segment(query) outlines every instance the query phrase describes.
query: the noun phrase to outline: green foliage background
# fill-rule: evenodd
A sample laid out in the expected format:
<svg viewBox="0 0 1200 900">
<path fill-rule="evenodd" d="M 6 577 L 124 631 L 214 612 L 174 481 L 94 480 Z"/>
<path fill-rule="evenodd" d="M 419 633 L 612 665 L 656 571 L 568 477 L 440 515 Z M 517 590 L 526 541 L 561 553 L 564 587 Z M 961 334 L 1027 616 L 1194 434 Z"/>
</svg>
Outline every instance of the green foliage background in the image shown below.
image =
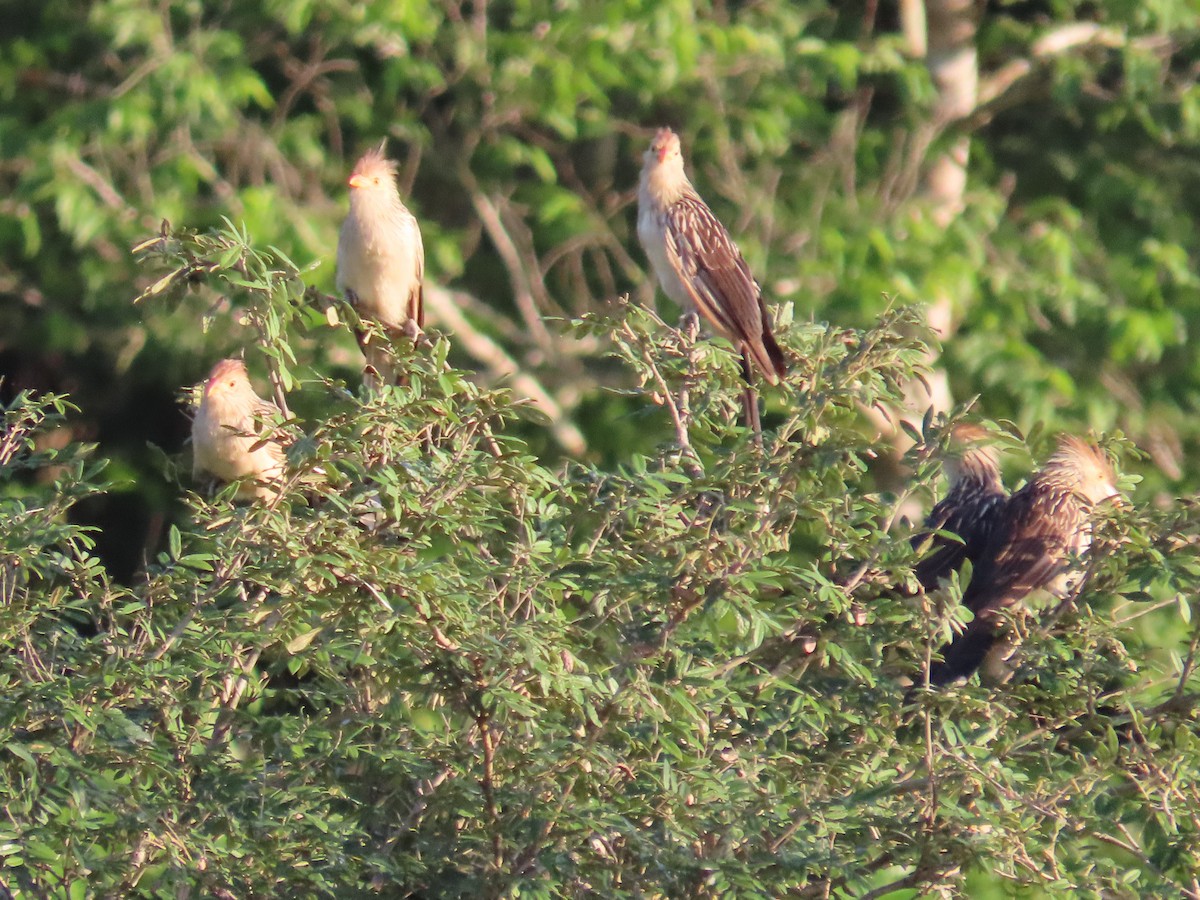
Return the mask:
<svg viewBox="0 0 1200 900">
<path fill-rule="evenodd" d="M 1189 339 L 1197 327 L 1198 15 L 1191 4 L 989 3 L 976 40 L 985 75 L 1028 61 L 1029 75 L 963 123 L 929 130 L 935 95 L 924 61 L 908 55 L 893 4 L 800 2 L 748 4 L 275 0 L 261 4 L 11 1 L 0 16 L 0 367 L 5 372 L 0 597 L 4 883 L 23 896 L 618 896 L 881 896 L 950 891 L 1199 896 L 1195 631 L 1198 364 Z M 895 397 L 925 362 L 917 303 L 950 296 L 958 329 L 939 355 L 958 399 L 1027 436 L 1030 453 L 1010 454 L 1013 481 L 1044 456 L 1056 431 L 1116 433 L 1132 505 L 1107 521 L 1082 602 L 1028 629 L 1019 676 L 1005 688 L 964 687 L 904 704 L 904 687 L 959 614 L 951 596 L 902 600 L 884 588 L 907 577 L 908 544 L 888 529 L 904 497 L 878 490 L 867 465 L 880 448 L 860 410 Z M 639 155 L 658 124 L 679 127 L 695 180 L 763 280 L 797 370 L 786 390 L 767 394 L 768 446 L 759 455 L 736 426 L 737 368 L 718 343 L 692 344 L 658 317 L 632 224 Z M 425 235 L 433 324 L 447 332 L 404 389 L 363 396 L 352 336 L 323 317 L 350 163 L 385 135 Z M 298 484 L 276 507 L 238 508 L 191 494 L 178 393 L 221 357 L 245 348 L 254 374 L 279 373 L 306 436 L 291 451 Z M 964 212 L 943 228 L 918 188 L 927 163 L 965 133 L 971 152 Z M 480 341 L 540 383 L 561 413 L 552 424 L 506 392 Z M 933 426 L 909 455 L 917 497 L 937 490 Z M 1041 57 L 1039 40 L 1074 22 L 1102 26 L 1102 38 Z M 439 296 L 463 314 L 474 342 L 439 318 Z M 689 418 L 679 430 L 665 410 L 687 392 Z M 298 483 L 319 464 L 329 482 L 306 490 Z"/>
</svg>

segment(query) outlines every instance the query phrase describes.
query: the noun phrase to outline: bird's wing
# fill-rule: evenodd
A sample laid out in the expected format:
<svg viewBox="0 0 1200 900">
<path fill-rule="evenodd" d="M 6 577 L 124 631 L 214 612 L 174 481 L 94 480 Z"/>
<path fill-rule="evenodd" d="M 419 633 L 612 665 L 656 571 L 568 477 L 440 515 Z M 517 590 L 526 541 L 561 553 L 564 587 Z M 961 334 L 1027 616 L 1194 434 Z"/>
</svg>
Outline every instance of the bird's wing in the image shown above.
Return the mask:
<svg viewBox="0 0 1200 900">
<path fill-rule="evenodd" d="M 963 601 L 977 616 L 987 611 L 1010 606 L 1052 581 L 1065 564 L 1072 539 L 1083 521 L 1077 503 L 1070 497 L 1031 483 L 1012 497 L 1000 523 L 976 566 Z"/>
<path fill-rule="evenodd" d="M 415 278 L 415 283 L 410 293 L 408 315 L 410 320 L 416 323 L 418 329 L 423 330 L 424 324 L 423 285 L 425 258 L 422 238 L 419 226 L 414 217 L 412 224 L 414 251 L 416 257 Z"/>
<path fill-rule="evenodd" d="M 1003 516 L 1008 497 L 1003 491 L 977 487 L 961 491 L 954 491 L 935 506 L 926 520 L 925 531 L 913 537 L 912 542 L 914 549 L 926 548 L 930 551 L 914 566 L 914 572 L 923 589 L 930 590 L 960 568 L 965 560 L 977 561 L 988 544 Z M 942 531 L 959 536 L 959 541 L 932 532 Z"/>
<path fill-rule="evenodd" d="M 669 255 L 673 256 L 685 288 L 698 309 L 716 329 L 737 342 L 760 342 L 763 326 L 760 290 L 739 250 L 725 228 L 698 196 L 686 195 L 667 208 L 667 243 Z"/>
<path fill-rule="evenodd" d="M 282 423 L 283 413 L 275 403 L 256 395 L 251 412 L 251 421 L 247 423 L 246 432 L 258 438 L 254 446 L 268 446 L 273 457 L 284 459 L 284 449 L 295 442 L 296 435 Z"/>
<path fill-rule="evenodd" d="M 1070 495 L 1031 483 L 1010 498 L 973 572 L 971 581 L 963 596 L 963 603 L 976 614 L 963 633 L 942 649 L 943 661 L 935 663 L 929 670 L 930 683 L 945 684 L 959 677 L 968 676 L 980 666 L 998 639 L 999 612 L 1018 603 L 1033 591 L 1048 584 L 1063 570 L 1073 538 L 1084 520 L 1080 508 Z"/>
</svg>

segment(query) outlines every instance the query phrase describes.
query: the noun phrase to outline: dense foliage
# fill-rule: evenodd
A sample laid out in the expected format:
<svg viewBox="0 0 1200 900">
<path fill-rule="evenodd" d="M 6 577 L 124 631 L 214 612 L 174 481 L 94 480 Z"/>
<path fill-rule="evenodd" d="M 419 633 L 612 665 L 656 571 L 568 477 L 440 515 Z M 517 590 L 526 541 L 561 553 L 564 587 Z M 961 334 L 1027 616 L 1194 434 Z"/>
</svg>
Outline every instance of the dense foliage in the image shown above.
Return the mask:
<svg viewBox="0 0 1200 900">
<path fill-rule="evenodd" d="M 9 3 L 0 52 L 0 338 L 5 414 L 0 443 L 0 691 L 1 882 L 19 896 L 884 896 L 946 891 L 1200 897 L 1195 509 L 1200 375 L 1189 338 L 1196 325 L 1197 22 L 1186 4 L 991 3 L 974 38 L 982 71 L 977 110 L 950 124 L 935 121 L 936 87 L 889 4 L 403 3 L 279 0 L 261 5 L 23 2 Z M 961 407 L 916 429 L 905 490 L 881 489 L 870 467 L 885 450 L 864 410 L 897 402 L 931 362 L 922 300 L 950 298 L 953 332 L 935 363 L 978 415 L 1008 422 L 1010 482 L 1044 458 L 1057 430 L 1108 432 L 1132 503 L 1106 514 L 1078 594 L 1013 624 L 1025 637 L 1011 683 L 906 693 L 958 618 L 957 591 L 903 597 L 912 559 L 900 511 L 940 490 L 935 452 Z M 739 367 L 726 344 L 680 332 L 655 307 L 629 210 L 646 137 L 662 122 L 680 126 L 695 180 L 763 278 L 794 373 L 766 399 L 764 448 L 738 427 Z M 385 134 L 402 165 L 402 191 L 425 231 L 433 347 L 406 356 L 410 384 L 372 395 L 361 390 L 348 308 L 328 295 L 349 160 Z M 270 372 L 293 411 L 289 487 L 277 502 L 245 506 L 194 492 L 177 394 L 219 358 L 242 349 L 261 388 Z M 944 219 L 922 185 L 929 162 L 965 136 L 971 157 L 961 211 Z"/>
</svg>

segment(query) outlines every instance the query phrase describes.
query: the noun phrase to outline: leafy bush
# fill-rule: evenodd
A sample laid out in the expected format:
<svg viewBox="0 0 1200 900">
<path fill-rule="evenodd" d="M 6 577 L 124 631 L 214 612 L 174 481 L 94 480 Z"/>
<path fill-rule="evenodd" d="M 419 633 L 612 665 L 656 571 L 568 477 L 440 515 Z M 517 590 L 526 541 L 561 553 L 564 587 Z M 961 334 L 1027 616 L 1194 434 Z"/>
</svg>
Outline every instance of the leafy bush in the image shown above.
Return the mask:
<svg viewBox="0 0 1200 900">
<path fill-rule="evenodd" d="M 3 882 L 23 896 L 708 895 L 1062 894 L 1198 896 L 1196 772 L 1196 403 L 1197 39 L 1189 4 L 978 4 L 976 108 L 948 124 L 939 119 L 939 85 L 901 27 L 904 10 L 953 4 L 535 2 L 513 5 L 272 0 L 265 4 L 14 1 L 0 43 L 0 514 L 0 683 Z M 1005 473 L 1014 486 L 1061 431 L 1110 433 L 1133 503 L 1103 522 L 1084 591 L 1070 603 L 1012 623 L 1025 635 L 1013 684 L 905 694 L 957 618 L 956 588 L 926 599 L 897 596 L 911 562 L 901 510 L 940 491 L 933 452 L 962 410 L 921 425 L 900 494 L 883 491 L 869 469 L 881 448 L 861 412 L 894 401 L 930 361 L 919 303 L 944 302 L 955 330 L 935 360 L 959 398 L 1015 436 Z M 727 350 L 664 325 L 632 236 L 632 191 L 648 134 L 665 123 L 681 131 L 690 172 L 763 281 L 797 369 L 787 388 L 766 393 L 767 446 L 759 453 L 736 425 L 739 372 Z M 403 195 L 423 225 L 435 347 L 406 359 L 412 383 L 374 398 L 360 393 L 349 311 L 327 295 L 350 161 L 385 135 L 401 166 Z M 259 388 L 270 382 L 292 411 L 291 485 L 276 505 L 244 507 L 192 493 L 176 393 L 221 357 L 245 348 Z M 922 187 L 932 164 L 962 147 L 969 161 L 956 215 L 942 219 Z"/>
<path fill-rule="evenodd" d="M 895 310 L 866 332 L 783 322 L 795 373 L 770 400 L 766 445 L 759 451 L 738 424 L 739 366 L 728 346 L 683 334 L 641 308 L 623 305 L 574 325 L 581 338 L 600 339 L 640 387 L 630 389 L 640 428 L 655 436 L 655 452 L 630 455 L 613 468 L 539 462 L 511 429 L 531 412 L 504 392 L 480 388 L 446 364 L 446 340 L 408 358 L 410 385 L 357 396 L 294 358 L 281 322 L 328 332 L 294 266 L 232 227 L 211 234 L 163 236 L 155 255 L 225 285 L 259 336 L 252 362 L 273 368 L 312 412 L 289 455 L 291 486 L 274 503 L 240 506 L 188 493 L 189 517 L 130 587 L 115 587 L 91 552 L 88 533 L 63 521 L 71 502 L 99 488 L 85 448 L 40 450 L 37 438 L 62 419 L 62 399 L 20 397 L 7 409 L 3 462 L 7 505 L 0 564 L 5 575 L 2 780 L 9 815 L 0 842 L 9 885 L 23 895 L 422 895 L 861 895 L 962 884 L 963 874 L 983 869 L 1018 884 L 1103 895 L 1189 891 L 1198 874 L 1194 667 L 1197 638 L 1189 616 L 1200 561 L 1181 527 L 1193 511 L 1117 512 L 1105 523 L 1087 590 L 1054 618 L 1030 619 L 1015 683 L 993 690 L 973 685 L 905 700 L 905 688 L 960 615 L 950 596 L 906 598 L 888 587 L 909 578 L 910 549 L 888 529 L 902 498 L 873 493 L 867 468 L 873 444 L 857 426 L 862 406 L 893 399 L 926 358 L 909 311 Z M 1187 631 L 1188 654 L 1146 655 L 1145 622 Z M 912 455 L 920 492 L 934 484 L 934 422 Z M 148 315 L 189 280 L 179 277 L 149 292 Z"/>
</svg>

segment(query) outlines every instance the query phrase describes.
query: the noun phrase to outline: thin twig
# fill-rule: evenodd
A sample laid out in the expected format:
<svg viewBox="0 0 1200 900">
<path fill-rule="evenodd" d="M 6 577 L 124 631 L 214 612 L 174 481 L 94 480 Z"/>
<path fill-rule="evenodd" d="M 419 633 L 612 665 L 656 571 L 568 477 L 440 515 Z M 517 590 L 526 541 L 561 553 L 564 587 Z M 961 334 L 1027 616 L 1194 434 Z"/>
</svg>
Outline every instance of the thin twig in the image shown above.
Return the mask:
<svg viewBox="0 0 1200 900">
<path fill-rule="evenodd" d="M 475 662 L 476 688 L 478 692 L 476 715 L 476 723 L 480 733 L 483 752 L 483 772 L 481 783 L 492 834 L 493 866 L 498 871 L 502 868 L 504 860 L 502 839 L 495 793 L 495 782 L 494 761 L 496 746 L 494 735 L 491 726 L 491 717 L 484 701 L 484 694 L 487 685 L 483 675 L 482 660 L 477 658 Z"/>
<path fill-rule="evenodd" d="M 489 236 L 509 274 L 514 292 L 514 300 L 535 343 L 547 350 L 552 344 L 551 337 L 542 320 L 534 295 L 535 285 L 534 276 L 525 269 L 515 242 L 506 229 L 501 216 L 494 203 L 487 197 L 470 171 L 464 166 L 460 172 L 460 176 L 478 216 Z M 540 285 L 539 295 L 545 294 L 545 287 Z M 538 282 L 541 276 L 537 273 Z"/>
<path fill-rule="evenodd" d="M 496 341 L 474 328 L 458 308 L 455 300 L 456 294 L 435 286 L 425 285 L 424 299 L 433 317 L 453 333 L 456 342 L 469 354 L 488 368 L 490 376 L 496 380 L 509 378 L 515 393 L 529 398 L 550 420 L 550 430 L 559 445 L 572 454 L 582 454 L 586 449 L 586 442 L 581 432 L 567 418 L 562 407 L 540 383 L 517 363 Z"/>
</svg>

